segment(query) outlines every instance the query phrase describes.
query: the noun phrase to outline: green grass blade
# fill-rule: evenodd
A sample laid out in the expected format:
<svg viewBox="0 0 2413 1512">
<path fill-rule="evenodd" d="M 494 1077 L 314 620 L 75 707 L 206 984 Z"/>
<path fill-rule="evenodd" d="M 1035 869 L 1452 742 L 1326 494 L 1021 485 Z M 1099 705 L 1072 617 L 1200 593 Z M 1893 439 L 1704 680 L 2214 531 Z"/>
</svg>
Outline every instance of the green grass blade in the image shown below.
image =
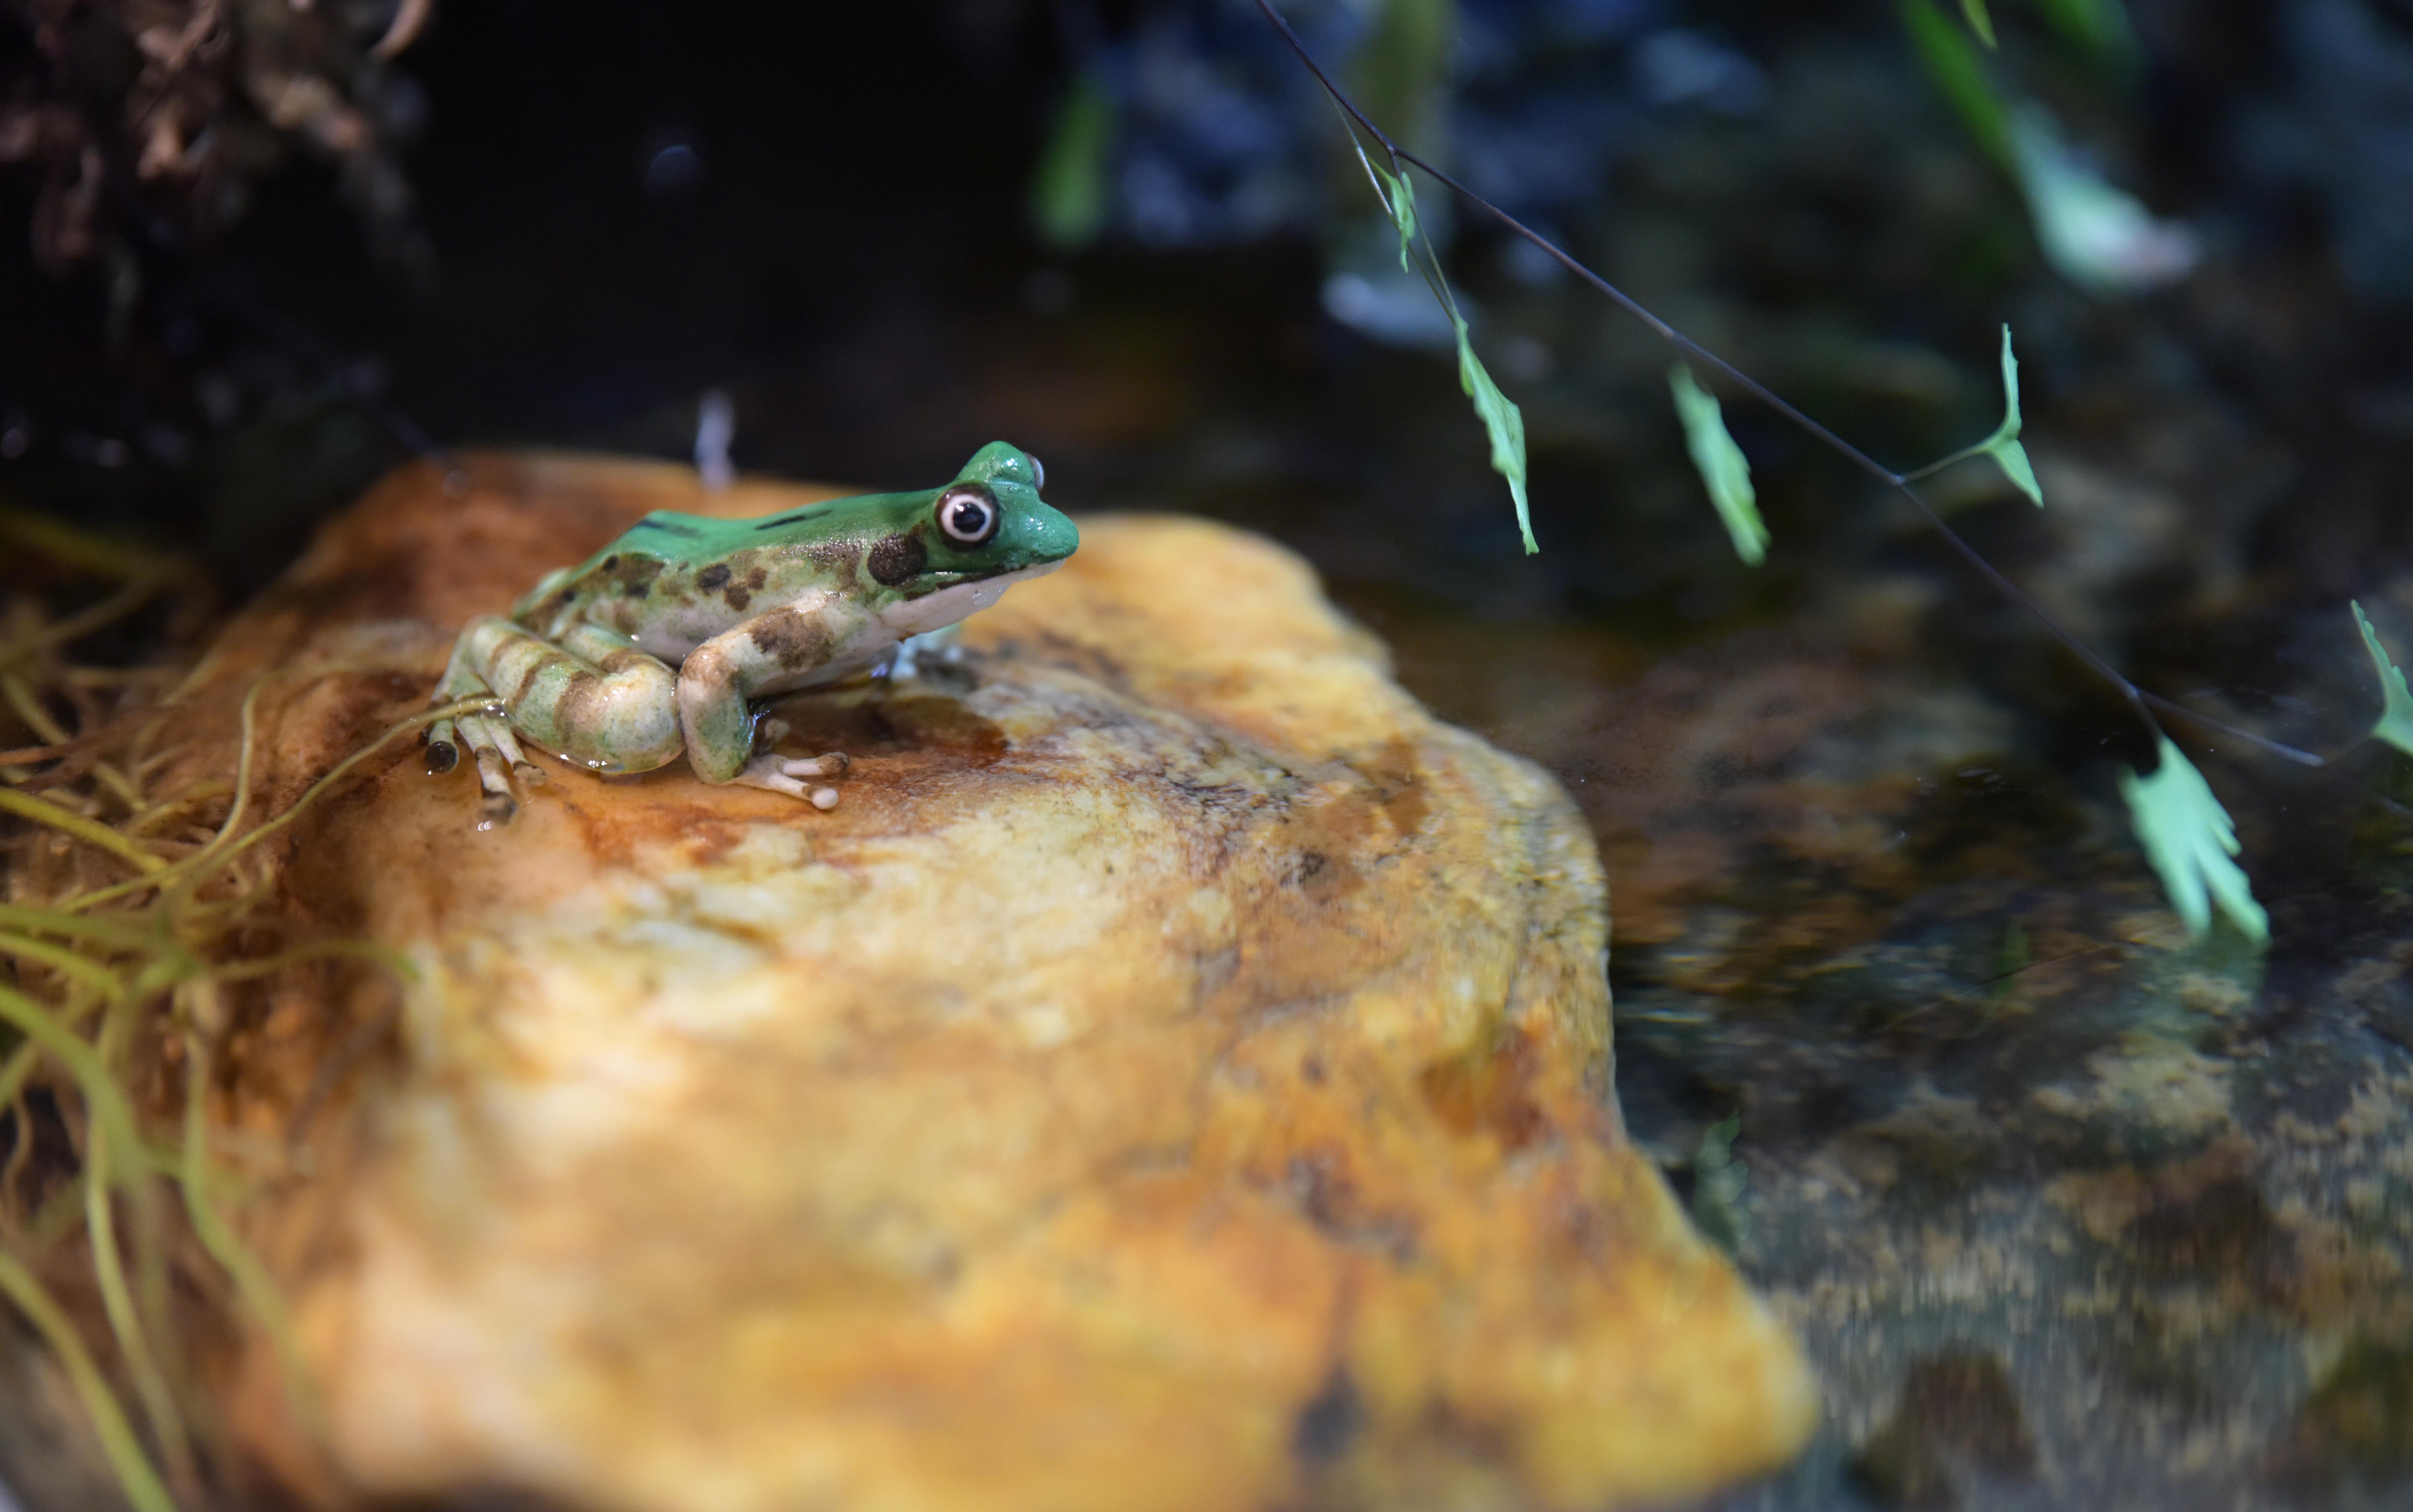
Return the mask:
<svg viewBox="0 0 2413 1512">
<path fill-rule="evenodd" d="M 322 1445 L 328 1440 L 325 1408 L 307 1369 L 297 1332 L 279 1289 L 259 1258 L 235 1233 L 210 1199 L 207 1154 L 208 1048 L 199 1031 L 186 1035 L 185 1102 L 178 1179 L 196 1238 L 234 1282 L 238 1293 L 270 1342 L 287 1387 L 288 1398 L 304 1431 Z M 196 990 L 214 991 L 207 983 Z"/>
<path fill-rule="evenodd" d="M 1757 509 L 1747 460 L 1725 427 L 1718 399 L 1700 388 L 1686 366 L 1678 363 L 1668 373 L 1676 409 L 1684 429 L 1688 451 L 1714 506 L 1728 529 L 1737 555 L 1749 565 L 1762 563 L 1771 537 Z"/>
<path fill-rule="evenodd" d="M 2374 628 L 2357 601 L 2350 605 L 2379 678 L 2384 697 L 2384 710 L 2369 734 L 2377 739 L 2413 755 L 2413 691 L 2408 691 L 2406 676 L 2390 660 Z"/>
<path fill-rule="evenodd" d="M 117 1237 L 113 1202 L 112 1149 L 104 1124 L 94 1125 L 82 1178 L 86 1230 L 92 1248 L 92 1270 L 103 1302 L 104 1313 L 154 1438 L 179 1484 L 191 1484 L 192 1471 L 185 1425 L 167 1378 L 151 1345 L 127 1284 L 126 1257 Z"/>
<path fill-rule="evenodd" d="M 2006 169 L 2016 171 L 2008 111 L 1989 76 L 1984 60 L 1963 28 L 1958 26 L 1929 0 L 1897 0 L 1897 9 L 1925 68 L 1979 147 Z"/>
<path fill-rule="evenodd" d="M 95 1430 L 102 1450 L 128 1501 L 137 1512 L 175 1512 L 174 1504 L 71 1322 L 31 1272 L 5 1250 L 0 1250 L 0 1290 L 32 1324 L 59 1362 Z"/>
<path fill-rule="evenodd" d="M 0 787 L 0 809 L 50 827 L 125 860 L 141 872 L 158 872 L 169 864 L 108 825 L 31 793 Z"/>
<path fill-rule="evenodd" d="M 1989 50 L 1998 49 L 1998 43 L 1991 20 L 1985 0 L 1961 0 L 1962 12 L 1970 28 Z"/>
<path fill-rule="evenodd" d="M 2233 859 L 2241 852 L 2231 819 L 2198 771 L 2165 735 L 2158 744 L 2159 764 L 2149 778 L 2124 771 L 2120 783 L 2138 837 L 2177 912 L 2193 936 L 2201 937 L 2210 927 L 2213 904 L 2258 945 L 2269 942 L 2268 914 L 2253 897 L 2248 880 Z"/>
</svg>

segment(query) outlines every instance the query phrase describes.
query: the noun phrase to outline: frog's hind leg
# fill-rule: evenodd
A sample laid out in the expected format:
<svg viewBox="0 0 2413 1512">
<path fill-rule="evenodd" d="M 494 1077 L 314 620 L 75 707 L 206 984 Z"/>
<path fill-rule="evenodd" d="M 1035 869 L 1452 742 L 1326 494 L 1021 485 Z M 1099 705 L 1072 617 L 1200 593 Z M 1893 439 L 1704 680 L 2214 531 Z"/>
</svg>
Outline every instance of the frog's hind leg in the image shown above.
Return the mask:
<svg viewBox="0 0 2413 1512">
<path fill-rule="evenodd" d="M 484 796 L 485 818 L 490 824 L 507 822 L 517 809 L 510 777 L 515 772 L 534 785 L 543 782 L 543 773 L 526 761 L 505 719 L 481 713 L 437 721 L 425 732 L 426 767 L 431 774 L 447 774 L 457 766 L 461 746 L 469 748 Z M 483 696 L 508 705 L 480 671 L 472 639 L 482 619 L 462 634 L 431 702 L 438 705 Z"/>
<path fill-rule="evenodd" d="M 674 759 L 681 749 L 674 672 L 659 660 L 638 650 L 625 634 L 578 623 L 550 640 L 500 616 L 483 616 L 465 629 L 439 696 L 470 697 L 491 689 L 508 717 L 466 716 L 458 720 L 459 737 L 474 752 L 491 816 L 507 819 L 512 807 L 511 776 L 541 783 L 542 772 L 526 762 L 515 734 L 596 772 L 614 773 L 645 771 Z M 431 735 L 431 768 L 438 762 Z"/>
</svg>

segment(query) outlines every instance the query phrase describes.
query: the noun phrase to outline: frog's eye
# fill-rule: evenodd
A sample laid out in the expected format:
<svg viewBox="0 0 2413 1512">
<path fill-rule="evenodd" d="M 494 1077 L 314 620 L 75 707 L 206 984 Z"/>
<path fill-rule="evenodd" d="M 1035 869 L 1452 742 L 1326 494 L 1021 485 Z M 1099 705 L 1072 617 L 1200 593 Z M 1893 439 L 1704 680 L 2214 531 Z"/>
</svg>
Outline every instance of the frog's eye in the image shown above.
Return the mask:
<svg viewBox="0 0 2413 1512">
<path fill-rule="evenodd" d="M 1000 512 L 991 490 L 980 483 L 958 483 L 940 494 L 935 508 L 936 520 L 943 534 L 961 546 L 983 545 L 994 537 L 1000 522 Z"/>
</svg>

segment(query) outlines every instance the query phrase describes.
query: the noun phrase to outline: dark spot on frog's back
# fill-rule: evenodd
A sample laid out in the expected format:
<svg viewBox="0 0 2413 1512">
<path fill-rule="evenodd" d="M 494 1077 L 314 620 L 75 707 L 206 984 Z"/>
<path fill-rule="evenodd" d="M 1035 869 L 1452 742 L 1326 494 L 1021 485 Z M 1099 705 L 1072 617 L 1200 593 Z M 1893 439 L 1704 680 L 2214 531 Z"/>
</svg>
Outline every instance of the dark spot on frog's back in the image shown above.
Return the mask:
<svg viewBox="0 0 2413 1512">
<path fill-rule="evenodd" d="M 807 548 L 811 559 L 833 576 L 843 580 L 852 578 L 866 555 L 860 541 L 850 539 L 832 539 L 812 543 Z"/>
<path fill-rule="evenodd" d="M 895 587 L 919 574 L 927 563 L 926 551 L 920 540 L 912 535 L 894 535 L 882 539 L 871 547 L 867 559 L 870 575 L 883 586 Z"/>
<path fill-rule="evenodd" d="M 663 571 L 665 564 L 660 558 L 644 553 L 608 556 L 600 566 L 608 575 L 619 580 L 621 595 L 630 599 L 642 599 L 649 595 L 653 582 Z"/>
<path fill-rule="evenodd" d="M 731 572 L 727 564 L 714 564 L 699 572 L 696 581 L 698 586 L 706 591 L 718 591 L 729 583 Z"/>
<path fill-rule="evenodd" d="M 827 631 L 814 619 L 790 607 L 762 616 L 749 627 L 748 634 L 758 649 L 785 668 L 811 666 L 828 659 L 829 638 Z"/>
</svg>

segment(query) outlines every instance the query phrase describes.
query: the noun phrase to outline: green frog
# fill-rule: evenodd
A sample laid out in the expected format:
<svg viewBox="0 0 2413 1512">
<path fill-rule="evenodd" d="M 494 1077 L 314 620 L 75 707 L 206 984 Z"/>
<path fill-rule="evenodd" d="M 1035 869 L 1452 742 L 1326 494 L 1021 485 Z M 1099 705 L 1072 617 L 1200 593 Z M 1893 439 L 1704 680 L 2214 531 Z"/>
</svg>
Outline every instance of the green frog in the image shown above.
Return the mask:
<svg viewBox="0 0 2413 1512">
<path fill-rule="evenodd" d="M 581 565 L 550 572 L 506 616 L 481 615 L 462 630 L 434 703 L 493 696 L 500 711 L 437 721 L 427 732 L 427 770 L 451 772 L 464 745 L 473 753 L 490 825 L 514 812 L 512 779 L 542 781 L 519 744 L 522 740 L 597 774 L 644 773 L 685 755 L 704 782 L 746 784 L 788 793 L 825 809 L 836 804 L 836 790 L 804 781 L 844 775 L 843 753 L 798 759 L 758 749 L 759 699 L 892 670 L 917 644 L 998 600 L 1012 585 L 1053 571 L 1078 548 L 1076 526 L 1039 497 L 1044 472 L 1037 460 L 1008 443 L 982 447 L 951 483 L 934 490 L 837 498 L 754 519 L 722 519 L 656 511 Z"/>
</svg>

